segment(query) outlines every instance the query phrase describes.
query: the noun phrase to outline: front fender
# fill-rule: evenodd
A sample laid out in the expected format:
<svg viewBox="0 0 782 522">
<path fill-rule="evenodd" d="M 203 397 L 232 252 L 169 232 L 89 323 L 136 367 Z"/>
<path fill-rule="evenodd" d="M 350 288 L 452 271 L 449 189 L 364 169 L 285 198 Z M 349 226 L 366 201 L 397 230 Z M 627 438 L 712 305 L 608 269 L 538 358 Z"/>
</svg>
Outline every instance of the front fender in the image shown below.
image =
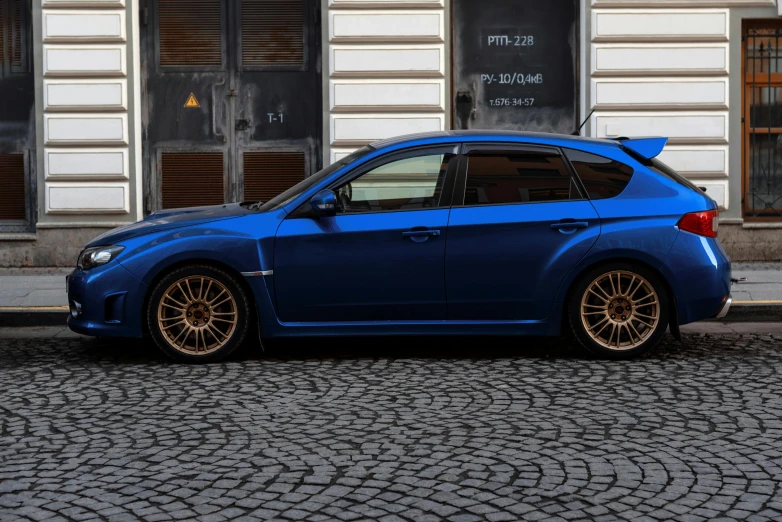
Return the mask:
<svg viewBox="0 0 782 522">
<path fill-rule="evenodd" d="M 146 285 L 150 285 L 157 276 L 171 266 L 188 261 L 213 261 L 230 267 L 237 272 L 249 272 L 262 270 L 257 239 L 250 237 L 240 237 L 230 232 L 211 229 L 208 234 L 197 228 L 188 228 L 187 230 L 161 234 L 158 238 L 139 246 L 117 261 Z"/>
</svg>

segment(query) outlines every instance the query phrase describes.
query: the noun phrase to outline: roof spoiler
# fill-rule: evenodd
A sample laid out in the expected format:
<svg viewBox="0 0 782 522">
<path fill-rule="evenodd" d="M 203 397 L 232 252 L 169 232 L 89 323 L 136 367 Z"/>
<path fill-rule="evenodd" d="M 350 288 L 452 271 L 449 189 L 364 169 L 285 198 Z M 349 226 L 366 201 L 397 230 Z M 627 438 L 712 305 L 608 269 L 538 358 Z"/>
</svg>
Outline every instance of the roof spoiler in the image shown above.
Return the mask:
<svg viewBox="0 0 782 522">
<path fill-rule="evenodd" d="M 661 153 L 669 138 L 659 137 L 637 138 L 626 138 L 616 138 L 615 140 L 620 142 L 621 146 L 639 155 L 645 159 L 650 160 Z"/>
</svg>

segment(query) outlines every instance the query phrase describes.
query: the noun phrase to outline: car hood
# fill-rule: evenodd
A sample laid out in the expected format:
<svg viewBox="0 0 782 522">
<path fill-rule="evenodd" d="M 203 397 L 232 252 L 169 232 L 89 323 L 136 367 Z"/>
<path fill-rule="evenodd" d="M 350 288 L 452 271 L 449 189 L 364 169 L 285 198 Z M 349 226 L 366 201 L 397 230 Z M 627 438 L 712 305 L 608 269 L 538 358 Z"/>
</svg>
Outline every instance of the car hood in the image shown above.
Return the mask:
<svg viewBox="0 0 782 522">
<path fill-rule="evenodd" d="M 242 216 L 252 212 L 237 203 L 231 204 L 184 208 L 169 210 L 158 211 L 151 214 L 144 220 L 108 231 L 92 240 L 87 247 L 115 244 L 121 241 L 146 234 L 225 219 Z"/>
</svg>

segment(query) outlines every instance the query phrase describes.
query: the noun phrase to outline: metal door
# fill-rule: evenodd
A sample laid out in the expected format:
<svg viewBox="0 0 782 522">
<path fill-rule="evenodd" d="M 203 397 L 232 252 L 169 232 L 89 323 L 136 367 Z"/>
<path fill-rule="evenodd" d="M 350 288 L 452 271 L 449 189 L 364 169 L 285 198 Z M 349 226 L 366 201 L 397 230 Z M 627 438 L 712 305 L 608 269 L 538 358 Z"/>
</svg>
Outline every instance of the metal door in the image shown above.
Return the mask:
<svg viewBox="0 0 782 522">
<path fill-rule="evenodd" d="M 577 81 L 578 31 L 577 22 L 578 0 L 481 0 L 454 0 L 453 16 L 453 126 L 457 129 L 497 129 L 570 133 L 575 130 L 578 105 Z"/>
<path fill-rule="evenodd" d="M 317 58 L 319 54 L 318 0 L 150 0 L 143 12 L 145 28 L 142 37 L 147 72 L 143 88 L 146 109 L 144 155 L 147 210 L 250 200 L 267 200 L 320 168 L 321 146 L 321 78 Z"/>
<path fill-rule="evenodd" d="M 0 183 L 4 189 L 0 193 L 0 231 L 16 232 L 27 231 L 33 229 L 35 192 L 31 170 L 34 156 L 34 79 L 31 66 L 30 37 L 30 4 L 25 0 L 0 0 L 0 98 L 3 102 L 0 106 Z"/>
</svg>

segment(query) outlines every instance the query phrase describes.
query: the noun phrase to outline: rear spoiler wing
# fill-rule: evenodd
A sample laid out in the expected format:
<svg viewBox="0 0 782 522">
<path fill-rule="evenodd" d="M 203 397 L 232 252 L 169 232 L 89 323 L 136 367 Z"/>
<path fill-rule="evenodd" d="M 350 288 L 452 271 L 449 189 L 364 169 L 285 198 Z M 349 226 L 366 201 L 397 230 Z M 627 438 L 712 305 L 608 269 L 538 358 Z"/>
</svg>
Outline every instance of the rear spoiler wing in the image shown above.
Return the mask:
<svg viewBox="0 0 782 522">
<path fill-rule="evenodd" d="M 659 137 L 635 138 L 629 138 L 622 137 L 613 139 L 619 142 L 622 147 L 628 149 L 638 155 L 647 160 L 650 160 L 661 153 L 669 138 Z"/>
</svg>

